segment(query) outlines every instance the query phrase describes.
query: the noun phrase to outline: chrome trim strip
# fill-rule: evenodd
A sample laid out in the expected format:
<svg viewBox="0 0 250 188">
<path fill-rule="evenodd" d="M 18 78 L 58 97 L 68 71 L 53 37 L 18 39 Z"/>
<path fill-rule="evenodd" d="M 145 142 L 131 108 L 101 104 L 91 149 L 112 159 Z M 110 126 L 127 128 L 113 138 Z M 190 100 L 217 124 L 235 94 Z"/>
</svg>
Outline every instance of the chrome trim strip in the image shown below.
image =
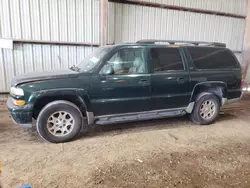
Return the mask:
<svg viewBox="0 0 250 188">
<path fill-rule="evenodd" d="M 178 108 L 166 109 L 158 110 L 148 111 L 138 112 L 126 113 L 114 114 L 110 115 L 96 116 L 95 119 L 102 118 L 109 118 L 118 116 L 122 116 L 137 115 L 151 113 L 155 113 L 157 114 L 161 112 L 166 112 L 173 111 L 184 110 L 187 108 L 185 107 L 181 107 L 183 108 Z"/>
<path fill-rule="evenodd" d="M 226 104 L 230 104 L 235 102 L 239 102 L 237 101 L 241 100 L 241 98 L 235 98 L 227 100 Z"/>
</svg>

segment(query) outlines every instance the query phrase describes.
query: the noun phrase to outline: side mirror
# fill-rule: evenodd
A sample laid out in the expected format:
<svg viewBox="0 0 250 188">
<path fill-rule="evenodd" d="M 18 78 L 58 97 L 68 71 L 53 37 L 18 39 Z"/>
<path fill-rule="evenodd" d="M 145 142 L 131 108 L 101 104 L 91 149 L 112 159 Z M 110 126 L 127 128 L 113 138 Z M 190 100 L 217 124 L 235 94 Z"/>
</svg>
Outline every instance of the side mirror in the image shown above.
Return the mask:
<svg viewBox="0 0 250 188">
<path fill-rule="evenodd" d="M 114 68 L 110 65 L 106 64 L 103 68 L 101 72 L 102 75 L 110 75 L 114 74 Z"/>
</svg>

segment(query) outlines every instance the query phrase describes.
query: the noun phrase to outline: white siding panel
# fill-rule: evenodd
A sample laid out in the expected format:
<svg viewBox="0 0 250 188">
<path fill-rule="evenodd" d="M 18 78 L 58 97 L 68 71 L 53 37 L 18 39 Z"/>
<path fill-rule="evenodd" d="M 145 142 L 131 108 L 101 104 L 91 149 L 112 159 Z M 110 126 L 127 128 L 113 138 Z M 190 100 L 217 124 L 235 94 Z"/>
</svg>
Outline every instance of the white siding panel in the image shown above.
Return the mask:
<svg viewBox="0 0 250 188">
<path fill-rule="evenodd" d="M 100 29 L 99 24 L 100 26 L 99 21 L 100 14 L 99 4 L 100 4 L 99 0 L 94 0 L 93 3 L 92 8 L 93 6 L 92 16 L 93 30 L 92 28 L 93 38 L 92 42 L 97 43 L 99 43 L 100 39 L 99 41 L 99 35 Z M 112 18 L 109 23 L 112 25 L 113 23 L 114 25 L 114 20 L 112 24 Z M 108 36 L 112 36 L 114 34 L 110 33 L 109 33 L 110 35 Z M 110 15 L 112 16 L 113 19 L 114 17 L 114 15 Z M 113 10 L 111 9 L 111 11 L 115 11 Z M 112 31 L 114 32 L 114 28 Z"/>
<path fill-rule="evenodd" d="M 79 63 L 84 59 L 85 55 L 85 49 L 83 47 L 77 46 L 77 50 L 76 48 L 77 52 L 76 51 L 77 55 L 76 59 L 77 58 L 76 60 L 78 64 Z"/>
<path fill-rule="evenodd" d="M 115 21 L 115 28 L 114 26 L 115 32 L 114 30 L 115 36 L 114 34 L 115 38 L 115 42 L 118 41 L 122 41 L 122 35 L 116 31 L 121 31 L 123 30 L 122 26 L 123 14 L 123 5 L 121 4 L 115 3 L 115 16 L 116 14 Z M 143 19 L 142 21 L 142 25 L 144 25 Z"/>
<path fill-rule="evenodd" d="M 0 97 L 0 101 L 6 101 L 7 100 L 9 95 L 7 94 L 1 94 Z"/>
<path fill-rule="evenodd" d="M 10 8 L 11 22 L 12 34 L 12 38 L 22 38 L 21 21 L 21 16 L 20 18 L 21 13 L 20 12 L 20 1 L 18 0 L 14 0 L 10 1 Z"/>
<path fill-rule="evenodd" d="M 85 27 L 87 27 L 86 23 L 85 25 L 84 16 L 84 1 L 80 0 L 76 0 L 77 7 L 76 8 L 76 34 L 77 42 L 84 41 L 85 41 L 85 34 L 84 36 Z"/>
<path fill-rule="evenodd" d="M 11 84 L 11 80 L 14 76 L 22 74 L 29 72 L 49 70 L 59 68 L 67 68 L 71 66 L 79 63 L 83 60 L 85 56 L 91 53 L 95 48 L 91 47 L 77 46 L 67 46 L 45 45 L 18 44 L 14 44 L 14 50 L 4 49 L 0 49 L 0 92 L 8 92 Z"/>
<path fill-rule="evenodd" d="M 60 68 L 67 67 L 69 67 L 69 64 L 68 59 L 69 61 L 68 47 L 66 46 L 60 46 L 60 61 L 61 59 L 60 64 Z"/>
<path fill-rule="evenodd" d="M 11 83 L 11 79 L 16 75 L 14 63 L 15 63 L 14 60 L 13 55 L 13 51 L 8 49 L 3 49 L 3 55 L 5 70 L 6 71 L 5 78 L 2 79 L 5 79 L 6 84 L 5 84 L 7 87 L 10 86 Z M 0 88 L 2 88 L 1 86 Z M 6 87 L 5 89 L 7 89 Z"/>
<path fill-rule="evenodd" d="M 93 25 L 92 20 L 91 14 L 92 16 L 92 2 L 90 1 L 84 1 L 84 14 L 85 26 L 84 30 L 85 42 L 89 42 L 88 43 L 92 42 L 92 29 Z"/>
<path fill-rule="evenodd" d="M 59 0 L 58 3 L 58 8 L 59 12 L 58 13 L 59 21 L 60 37 L 60 41 L 68 41 L 68 23 L 67 16 L 68 18 L 67 11 L 67 0 Z"/>
<path fill-rule="evenodd" d="M 59 23 L 59 18 L 58 1 L 56 0 L 50 0 L 49 3 L 50 7 L 49 5 L 50 17 L 50 24 L 51 22 L 50 28 L 50 32 L 51 40 L 54 41 L 58 41 L 60 40 Z"/>
<path fill-rule="evenodd" d="M 177 10 L 161 9 L 163 8 L 144 7 L 136 5 L 131 5 L 123 4 L 121 8 L 118 3 L 116 6 L 122 16 L 117 16 L 115 22 L 116 43 L 125 42 L 134 42 L 141 39 L 160 39 L 183 40 L 194 40 L 221 42 L 226 43 L 229 48 L 233 50 L 242 50 L 245 24 L 245 20 L 243 19 L 197 13 L 187 12 Z M 141 18 L 140 23 L 139 19 Z"/>
<path fill-rule="evenodd" d="M 42 61 L 43 66 L 43 70 L 51 70 L 52 68 L 51 53 L 51 46 L 49 45 L 42 45 L 42 59 L 43 63 Z"/>
<path fill-rule="evenodd" d="M 37 40 L 41 40 L 41 21 L 40 23 L 41 18 L 39 4 L 39 0 L 34 0 L 30 1 L 31 20 L 32 35 L 32 39 Z"/>
<path fill-rule="evenodd" d="M 67 0 L 67 5 L 68 9 L 67 11 L 68 27 L 68 41 L 75 42 L 76 42 L 76 1 L 74 0 Z"/>
<path fill-rule="evenodd" d="M 112 43 L 110 44 L 114 43 L 115 37 L 114 30 L 115 32 L 115 17 L 118 15 L 115 15 L 115 3 L 108 3 L 108 43 Z M 99 15 L 99 9 L 98 12 L 95 12 Z M 94 21 L 94 23 L 98 23 L 96 22 Z M 97 7 L 99 7 L 98 5 Z M 99 16 L 97 17 L 99 18 Z M 98 20 L 99 23 L 99 19 Z"/>
<path fill-rule="evenodd" d="M 247 13 L 247 8 L 246 10 L 247 4 L 247 0 L 140 0 L 146 2 L 151 2 L 165 4 L 170 5 L 181 6 L 185 7 L 192 8 L 207 10 L 218 11 L 228 13 L 243 15 L 245 16 Z"/>
<path fill-rule="evenodd" d="M 57 41 L 78 42 L 99 43 L 99 0 L 0 0 L 0 34 L 2 38 L 9 38 L 33 40 L 48 40 Z M 111 23 L 114 22 L 114 14 L 112 14 L 110 18 Z M 113 28 L 110 33 L 114 32 Z"/>
<path fill-rule="evenodd" d="M 60 51 L 60 46 L 53 46 L 55 45 L 51 46 L 51 59 L 52 69 L 57 69 L 61 67 L 61 63 L 59 62 L 61 62 Z"/>
<path fill-rule="evenodd" d="M 39 6 L 41 10 L 41 40 L 50 40 L 51 36 L 50 38 L 50 24 L 51 26 L 50 18 L 49 1 L 50 0 L 42 0 L 42 1 L 40 0 L 40 2 Z"/>
<path fill-rule="evenodd" d="M 1 20 L 2 38 L 12 38 L 12 34 L 11 21 L 10 4 L 8 0 L 1 0 L 0 3 L 0 10 Z"/>
<path fill-rule="evenodd" d="M 13 52 L 14 58 L 14 60 L 16 71 L 15 75 L 19 75 L 24 73 L 25 71 L 24 63 L 23 59 L 24 61 L 23 52 L 23 46 L 22 44 L 18 44 L 14 46 L 16 47 L 15 48 Z"/>
<path fill-rule="evenodd" d="M 43 59 L 42 46 L 40 45 L 33 45 L 33 55 L 34 67 L 34 71 L 42 71 L 44 70 L 43 65 Z"/>
<path fill-rule="evenodd" d="M 33 50 L 33 45 L 25 44 L 23 44 L 23 53 L 24 61 L 23 59 L 24 63 L 24 73 L 31 72 L 33 72 L 35 69 L 34 65 Z M 15 49 L 15 46 L 14 47 Z"/>
<path fill-rule="evenodd" d="M 249 83 L 250 83 L 250 66 L 248 66 L 248 70 L 247 71 L 245 80 Z"/>
<path fill-rule="evenodd" d="M 78 64 L 77 59 L 77 47 L 75 46 L 69 46 L 68 49 L 69 56 L 68 61 L 68 66 L 70 67 L 74 65 Z"/>
<path fill-rule="evenodd" d="M 22 34 L 22 38 L 27 39 L 32 39 L 32 34 L 31 29 L 32 31 L 31 22 L 31 17 L 30 13 L 31 13 L 29 0 L 22 0 L 22 3 L 20 3 L 21 15 L 21 24 Z"/>
<path fill-rule="evenodd" d="M 6 74 L 5 65 L 4 63 L 5 61 L 3 53 L 3 49 L 0 49 L 0 76 L 1 74 L 0 79 L 0 91 L 6 91 L 7 89 L 6 80 L 5 82 Z"/>
</svg>

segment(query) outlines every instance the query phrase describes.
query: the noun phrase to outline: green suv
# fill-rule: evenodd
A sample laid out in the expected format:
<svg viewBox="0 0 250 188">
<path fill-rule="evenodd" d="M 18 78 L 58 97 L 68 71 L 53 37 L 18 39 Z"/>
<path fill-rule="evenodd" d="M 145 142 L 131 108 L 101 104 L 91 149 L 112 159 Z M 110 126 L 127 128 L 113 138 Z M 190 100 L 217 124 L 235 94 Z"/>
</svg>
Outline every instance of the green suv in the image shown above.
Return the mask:
<svg viewBox="0 0 250 188">
<path fill-rule="evenodd" d="M 68 69 L 63 69 L 45 72 L 37 72 L 15 77 L 12 81 L 10 96 L 7 103 L 9 112 L 15 123 L 28 127 L 32 126 L 32 119 L 36 120 L 36 128 L 41 137 L 50 142 L 56 143 L 69 141 L 76 137 L 82 129 L 86 130 L 89 125 L 98 124 L 105 124 L 180 116 L 188 114 L 193 122 L 203 125 L 213 123 L 219 115 L 220 107 L 224 104 L 240 100 L 242 96 L 241 85 L 241 67 L 234 54 L 221 43 L 178 41 L 156 40 L 142 40 L 135 43 L 114 45 L 101 47 L 88 56 L 79 64 Z"/>
</svg>

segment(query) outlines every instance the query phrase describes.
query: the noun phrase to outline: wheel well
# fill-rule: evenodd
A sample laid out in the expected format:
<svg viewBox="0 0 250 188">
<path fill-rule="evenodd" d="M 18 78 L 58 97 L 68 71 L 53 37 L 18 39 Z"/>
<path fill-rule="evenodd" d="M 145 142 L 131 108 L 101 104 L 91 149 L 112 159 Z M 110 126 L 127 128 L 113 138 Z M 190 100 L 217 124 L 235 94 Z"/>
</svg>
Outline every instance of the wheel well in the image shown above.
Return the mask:
<svg viewBox="0 0 250 188">
<path fill-rule="evenodd" d="M 49 103 L 58 100 L 65 100 L 71 102 L 77 106 L 80 110 L 81 111 L 83 116 L 85 117 L 86 115 L 85 106 L 81 100 L 82 99 L 77 96 L 68 95 L 65 95 L 61 96 L 46 96 L 41 98 L 36 102 L 34 106 L 33 117 L 35 119 L 37 119 L 38 116 L 43 107 L 47 105 Z"/>
<path fill-rule="evenodd" d="M 200 93 L 206 92 L 214 94 L 221 102 L 222 100 L 222 99 L 226 94 L 226 88 L 222 86 L 211 86 L 213 87 L 206 85 L 200 85 L 198 86 L 194 89 L 193 94 L 191 100 L 191 102 L 197 101 L 196 100 Z"/>
</svg>

